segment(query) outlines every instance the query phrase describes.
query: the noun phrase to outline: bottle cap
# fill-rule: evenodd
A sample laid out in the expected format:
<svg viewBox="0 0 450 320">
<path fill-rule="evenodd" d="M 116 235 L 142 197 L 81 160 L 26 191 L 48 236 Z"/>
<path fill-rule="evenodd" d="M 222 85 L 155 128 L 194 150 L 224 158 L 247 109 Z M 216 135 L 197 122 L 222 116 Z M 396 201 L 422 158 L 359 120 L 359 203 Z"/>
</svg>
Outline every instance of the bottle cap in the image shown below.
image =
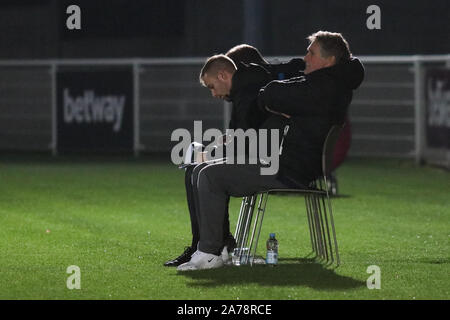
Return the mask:
<svg viewBox="0 0 450 320">
<path fill-rule="evenodd" d="M 275 238 L 275 233 L 270 233 L 270 238 Z"/>
</svg>

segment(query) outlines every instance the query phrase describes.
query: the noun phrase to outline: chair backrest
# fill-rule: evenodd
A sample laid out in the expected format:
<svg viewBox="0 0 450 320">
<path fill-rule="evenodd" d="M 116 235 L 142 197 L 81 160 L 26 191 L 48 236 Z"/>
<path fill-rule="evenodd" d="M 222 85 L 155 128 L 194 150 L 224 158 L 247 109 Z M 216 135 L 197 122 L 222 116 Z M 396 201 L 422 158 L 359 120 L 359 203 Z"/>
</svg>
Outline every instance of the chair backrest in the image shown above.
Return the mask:
<svg viewBox="0 0 450 320">
<path fill-rule="evenodd" d="M 332 168 L 334 154 L 334 150 L 336 143 L 345 124 L 341 125 L 333 125 L 330 129 L 328 133 L 323 146 L 322 155 L 322 172 L 324 176 L 328 176 L 331 172 Z"/>
</svg>

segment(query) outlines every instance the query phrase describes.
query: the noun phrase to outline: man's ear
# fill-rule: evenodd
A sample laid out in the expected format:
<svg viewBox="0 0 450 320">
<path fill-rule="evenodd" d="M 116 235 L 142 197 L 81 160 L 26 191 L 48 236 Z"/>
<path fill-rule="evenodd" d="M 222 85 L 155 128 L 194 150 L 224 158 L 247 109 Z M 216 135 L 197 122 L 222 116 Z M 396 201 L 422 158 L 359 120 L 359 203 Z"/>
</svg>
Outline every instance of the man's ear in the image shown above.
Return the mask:
<svg viewBox="0 0 450 320">
<path fill-rule="evenodd" d="M 219 71 L 217 76 L 219 80 L 223 81 L 227 81 L 229 77 L 229 74 L 224 70 L 220 70 L 222 71 Z"/>
<path fill-rule="evenodd" d="M 333 55 L 329 56 L 331 57 L 326 58 L 327 62 L 327 67 L 328 67 L 332 66 L 336 64 L 336 57 Z"/>
</svg>

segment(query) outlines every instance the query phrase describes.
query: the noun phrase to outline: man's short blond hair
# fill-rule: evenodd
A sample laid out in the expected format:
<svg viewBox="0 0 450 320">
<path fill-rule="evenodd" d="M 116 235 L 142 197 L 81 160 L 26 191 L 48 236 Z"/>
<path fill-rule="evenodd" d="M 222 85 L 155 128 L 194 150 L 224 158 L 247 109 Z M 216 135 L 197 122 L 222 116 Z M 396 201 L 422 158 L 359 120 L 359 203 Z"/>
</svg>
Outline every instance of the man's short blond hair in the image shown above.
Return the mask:
<svg viewBox="0 0 450 320">
<path fill-rule="evenodd" d="M 232 74 L 237 70 L 236 66 L 232 59 L 223 54 L 218 54 L 208 58 L 205 63 L 201 70 L 199 78 L 200 83 L 205 86 L 203 78 L 207 73 L 211 76 L 215 76 L 220 71 L 226 71 Z"/>
</svg>

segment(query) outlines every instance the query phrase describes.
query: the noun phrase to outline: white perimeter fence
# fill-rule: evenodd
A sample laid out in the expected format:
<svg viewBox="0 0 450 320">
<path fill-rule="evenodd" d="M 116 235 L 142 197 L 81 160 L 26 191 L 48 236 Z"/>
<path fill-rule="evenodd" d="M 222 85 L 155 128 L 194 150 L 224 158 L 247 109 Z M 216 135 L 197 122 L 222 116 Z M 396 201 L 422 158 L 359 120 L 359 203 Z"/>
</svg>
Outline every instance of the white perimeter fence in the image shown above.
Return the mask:
<svg viewBox="0 0 450 320">
<path fill-rule="evenodd" d="M 210 128 L 224 128 L 229 119 L 230 105 L 211 98 L 209 91 L 199 85 L 198 74 L 205 58 L 196 58 L 69 59 L 51 60 L 0 60 L 0 150 L 44 151 L 49 150 L 54 154 L 58 154 L 57 110 L 58 106 L 57 89 L 58 72 L 65 70 L 90 70 L 96 68 L 108 69 L 122 67 L 130 70 L 132 84 L 133 120 L 132 149 L 136 155 L 142 152 L 169 152 L 175 143 L 170 140 L 172 131 L 178 128 L 193 130 L 193 120 L 202 120 L 203 130 Z M 350 156 L 374 156 L 412 158 L 419 163 L 430 154 L 448 167 L 450 150 L 432 150 L 428 150 L 426 143 L 426 75 L 429 70 L 450 69 L 450 54 L 440 55 L 389 56 L 360 56 L 366 68 L 366 76 L 362 85 L 355 93 L 350 109 L 350 118 L 353 136 Z M 269 61 L 286 61 L 293 57 L 268 57 Z M 446 108 L 447 126 L 450 115 L 447 92 Z"/>
</svg>

